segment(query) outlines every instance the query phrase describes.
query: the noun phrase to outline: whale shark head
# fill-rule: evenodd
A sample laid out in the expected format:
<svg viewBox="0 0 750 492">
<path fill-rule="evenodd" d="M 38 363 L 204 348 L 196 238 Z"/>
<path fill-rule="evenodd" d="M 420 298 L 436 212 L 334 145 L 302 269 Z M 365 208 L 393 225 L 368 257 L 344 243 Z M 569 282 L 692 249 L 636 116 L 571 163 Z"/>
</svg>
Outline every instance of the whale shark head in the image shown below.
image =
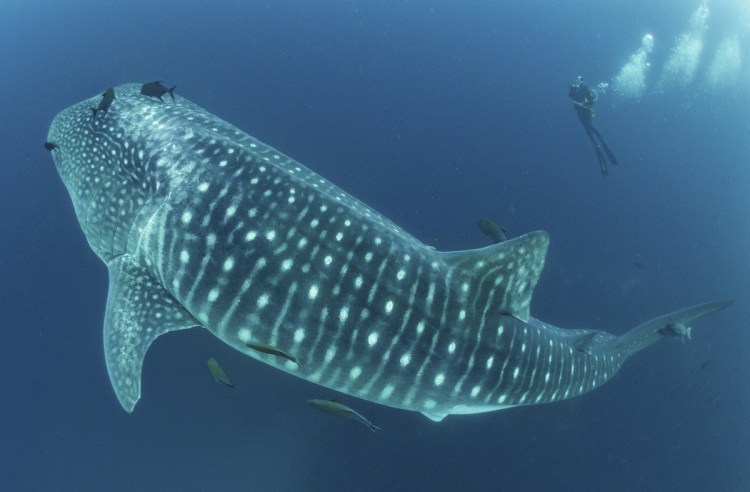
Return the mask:
<svg viewBox="0 0 750 492">
<path fill-rule="evenodd" d="M 98 105 L 103 96 L 96 96 L 72 106 L 58 114 L 52 121 L 47 140 L 55 145 L 52 154 L 58 171 L 71 197 L 81 227 L 92 249 L 104 261 L 124 253 L 131 228 L 138 214 L 159 190 L 159 176 L 148 169 L 155 164 L 154 155 L 148 155 L 143 147 L 139 148 L 138 139 L 132 133 L 130 121 L 134 116 L 132 109 L 126 100 L 116 101 L 107 113 L 92 114 L 92 109 Z"/>
</svg>

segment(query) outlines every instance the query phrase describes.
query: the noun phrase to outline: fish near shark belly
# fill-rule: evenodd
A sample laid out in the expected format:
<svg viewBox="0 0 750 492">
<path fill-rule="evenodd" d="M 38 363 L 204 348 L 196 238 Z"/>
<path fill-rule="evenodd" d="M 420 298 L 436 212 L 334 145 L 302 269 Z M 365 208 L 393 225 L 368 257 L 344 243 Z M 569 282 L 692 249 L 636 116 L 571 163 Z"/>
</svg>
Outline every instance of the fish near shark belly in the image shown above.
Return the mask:
<svg viewBox="0 0 750 492">
<path fill-rule="evenodd" d="M 91 108 L 100 98 L 89 99 L 64 110 L 53 119 L 47 141 L 55 143 L 51 153 L 72 200 L 80 225 L 93 251 L 107 264 L 109 288 L 104 324 L 104 350 L 110 380 L 122 407 L 131 412 L 141 395 L 141 368 L 149 345 L 163 333 L 201 326 L 244 354 L 323 386 L 389 406 L 422 412 L 437 421 L 450 413 L 473 413 L 572 397 L 605 382 L 627 356 L 664 336 L 689 333 L 686 322 L 728 305 L 720 302 L 699 306 L 638 326 L 630 336 L 617 337 L 592 330 L 564 331 L 533 319 L 528 312 L 532 294 L 544 264 L 549 239 L 544 231 L 535 232 L 475 251 L 435 252 L 372 209 L 287 156 L 262 143 L 178 95 L 159 102 L 140 93 L 140 84 L 117 86 L 105 118 L 91 118 Z"/>
</svg>

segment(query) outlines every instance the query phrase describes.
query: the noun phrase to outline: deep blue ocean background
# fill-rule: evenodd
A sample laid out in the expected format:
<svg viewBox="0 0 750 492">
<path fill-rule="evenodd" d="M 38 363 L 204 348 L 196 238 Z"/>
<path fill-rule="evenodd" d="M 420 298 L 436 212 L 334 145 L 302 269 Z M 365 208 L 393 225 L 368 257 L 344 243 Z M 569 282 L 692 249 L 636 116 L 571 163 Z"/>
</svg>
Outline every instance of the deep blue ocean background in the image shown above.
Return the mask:
<svg viewBox="0 0 750 492">
<path fill-rule="evenodd" d="M 690 22 L 701 0 L 521 1 L 342 1 L 287 0 L 118 2 L 4 0 L 0 5 L 0 294 L 2 305 L 0 445 L 0 490 L 26 491 L 609 490 L 750 491 L 750 196 L 750 6 L 742 0 L 705 3 L 710 13 L 699 30 Z M 532 304 L 532 315 L 558 326 L 600 328 L 619 334 L 645 320 L 691 304 L 719 298 L 736 299 L 732 308 L 699 321 L 688 344 L 668 339 L 632 357 L 614 379 L 592 393 L 565 402 L 469 416 L 450 416 L 438 425 L 420 415 L 340 396 L 383 429 L 374 434 L 352 422 L 310 410 L 305 399 L 336 397 L 336 393 L 275 370 L 230 349 L 203 329 L 177 332 L 158 339 L 145 358 L 142 399 L 132 415 L 123 411 L 112 392 L 104 363 L 101 333 L 107 286 L 106 268 L 89 250 L 49 153 L 42 147 L 50 121 L 58 111 L 116 84 L 157 80 L 177 85 L 177 92 L 301 162 L 381 212 L 426 243 L 446 251 L 486 246 L 488 242 L 474 224 L 480 216 L 493 216 L 515 236 L 537 229 L 549 231 L 552 247 Z M 573 78 L 612 82 L 648 32 L 655 38 L 641 97 L 620 97 L 611 89 L 599 99 L 595 122 L 622 163 L 604 179 L 566 94 Z M 693 79 L 662 76 L 685 34 L 701 36 Z M 733 34 L 741 63 L 730 66 L 718 81 L 709 74 L 723 41 Z M 241 388 L 236 393 L 214 382 L 204 364 L 213 355 Z"/>
</svg>

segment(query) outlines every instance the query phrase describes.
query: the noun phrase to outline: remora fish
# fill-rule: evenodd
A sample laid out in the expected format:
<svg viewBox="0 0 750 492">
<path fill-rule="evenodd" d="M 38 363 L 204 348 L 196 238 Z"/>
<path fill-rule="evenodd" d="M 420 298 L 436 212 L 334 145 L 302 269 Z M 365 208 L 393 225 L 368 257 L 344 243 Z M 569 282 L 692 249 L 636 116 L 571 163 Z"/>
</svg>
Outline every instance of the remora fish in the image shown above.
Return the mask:
<svg viewBox="0 0 750 492">
<path fill-rule="evenodd" d="M 164 333 L 202 325 L 230 346 L 278 368 L 328 388 L 393 407 L 422 412 L 436 421 L 450 414 L 476 413 L 570 398 L 592 390 L 610 379 L 628 357 L 662 338 L 685 337 L 692 320 L 727 307 L 728 300 L 697 305 L 644 323 L 619 336 L 596 330 L 564 330 L 529 315 L 532 292 L 543 266 L 548 245 L 547 233 L 535 232 L 477 250 L 442 252 L 432 250 L 387 219 L 310 170 L 181 97 L 166 105 L 140 95 L 140 84 L 117 86 L 118 108 L 103 126 L 92 122 L 89 106 L 98 102 L 94 97 L 60 112 L 52 123 L 47 140 L 60 146 L 52 155 L 70 194 L 80 224 L 93 251 L 108 265 L 110 284 L 104 324 L 104 346 L 107 368 L 118 400 L 131 412 L 139 398 L 142 361 L 151 342 Z M 299 359 L 301 366 L 247 352 L 246 342 L 259 339 Z"/>
<path fill-rule="evenodd" d="M 93 113 L 93 118 L 96 119 L 97 112 L 102 111 L 106 115 L 110 107 L 115 99 L 115 92 L 113 88 L 109 88 L 101 95 L 102 99 L 101 100 L 96 108 L 90 106 L 90 109 Z"/>
<path fill-rule="evenodd" d="M 231 381 L 225 373 L 215 358 L 212 357 L 207 360 L 207 365 L 212 375 L 216 381 L 222 384 L 237 390 L 237 386 L 233 383 Z"/>
<path fill-rule="evenodd" d="M 275 347 L 270 345 L 257 342 L 250 341 L 245 344 L 247 347 L 262 353 L 275 356 L 284 358 L 296 364 L 300 364 L 296 359 L 296 358 L 280 350 Z"/>
<path fill-rule="evenodd" d="M 163 101 L 162 96 L 168 92 L 174 101 L 174 90 L 176 89 L 176 85 L 170 88 L 165 87 L 160 81 L 155 81 L 143 84 L 141 88 L 140 93 L 149 97 L 155 97 L 162 101 Z"/>
<path fill-rule="evenodd" d="M 476 223 L 477 225 L 488 238 L 495 244 L 507 240 L 507 230 L 499 225 L 491 219 L 487 218 L 481 218 Z"/>
<path fill-rule="evenodd" d="M 379 427 L 372 424 L 369 420 L 359 413 L 351 408 L 335 400 L 312 399 L 308 400 L 308 404 L 321 411 L 346 418 L 351 419 L 363 424 L 373 432 L 380 429 Z"/>
</svg>

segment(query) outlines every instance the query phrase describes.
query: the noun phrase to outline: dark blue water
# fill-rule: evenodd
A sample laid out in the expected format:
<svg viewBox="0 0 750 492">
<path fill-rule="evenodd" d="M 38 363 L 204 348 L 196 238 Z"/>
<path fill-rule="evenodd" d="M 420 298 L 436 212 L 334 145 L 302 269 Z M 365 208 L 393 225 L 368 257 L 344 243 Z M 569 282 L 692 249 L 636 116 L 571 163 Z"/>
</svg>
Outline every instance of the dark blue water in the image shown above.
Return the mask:
<svg viewBox="0 0 750 492">
<path fill-rule="evenodd" d="M 712 2 L 702 27 L 689 23 L 701 2 L 579 2 L 337 1 L 55 2 L 5 0 L 0 6 L 0 293 L 2 308 L 0 448 L 0 487 L 4 490 L 215 491 L 252 490 L 747 490 L 750 485 L 749 365 L 750 247 L 750 12 L 743 2 Z M 101 329 L 107 286 L 106 270 L 85 243 L 67 194 L 43 145 L 51 117 L 63 108 L 120 83 L 156 80 L 178 85 L 178 92 L 306 165 L 385 214 L 426 243 L 447 251 L 480 247 L 487 241 L 473 223 L 481 216 L 493 216 L 515 235 L 542 228 L 551 234 L 550 253 L 531 308 L 534 316 L 564 327 L 591 327 L 620 333 L 651 317 L 714 298 L 736 298 L 731 309 L 698 322 L 691 343 L 667 340 L 633 357 L 610 383 L 589 394 L 566 402 L 470 416 L 451 416 L 438 425 L 421 416 L 343 397 L 383 429 L 374 435 L 354 423 L 314 412 L 303 401 L 336 394 L 269 368 L 229 349 L 206 331 L 178 332 L 158 339 L 144 360 L 143 397 L 132 415 L 124 412 L 113 395 L 104 364 Z M 649 31 L 655 39 L 641 97 L 625 98 L 610 90 L 598 100 L 595 122 L 622 163 L 605 179 L 567 97 L 569 83 L 579 74 L 592 83 L 613 80 Z M 693 77 L 661 77 L 680 41 L 692 33 L 704 47 L 681 61 L 695 66 Z M 241 387 L 236 393 L 213 382 L 204 364 L 208 356 L 215 356 Z M 736 50 L 717 62 L 717 52 L 734 33 Z"/>
</svg>

